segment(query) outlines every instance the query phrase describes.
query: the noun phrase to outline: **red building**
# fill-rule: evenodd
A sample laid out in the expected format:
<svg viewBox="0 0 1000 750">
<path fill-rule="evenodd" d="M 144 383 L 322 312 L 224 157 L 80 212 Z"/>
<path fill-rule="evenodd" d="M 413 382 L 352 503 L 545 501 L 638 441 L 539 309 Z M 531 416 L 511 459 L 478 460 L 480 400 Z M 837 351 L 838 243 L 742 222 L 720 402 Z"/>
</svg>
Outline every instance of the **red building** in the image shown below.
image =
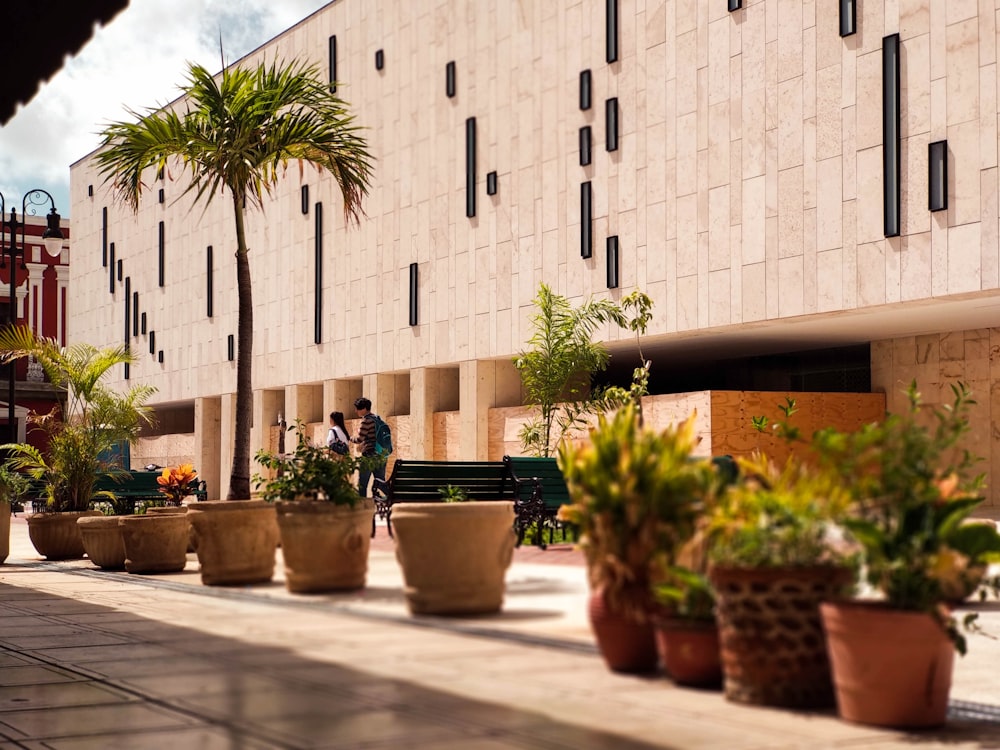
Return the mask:
<svg viewBox="0 0 1000 750">
<path fill-rule="evenodd" d="M 43 245 L 42 235 L 46 227 L 46 216 L 22 216 L 25 225 L 23 246 L 19 230 L 15 241 L 23 250 L 23 265 L 19 257 L 13 265 L 15 280 L 15 319 L 17 324 L 26 324 L 38 335 L 55 339 L 62 345 L 66 345 L 67 289 L 69 274 L 69 222 L 65 218 L 59 223 L 64 237 L 62 250 L 58 257 L 50 256 Z M 40 366 L 34 361 L 23 359 L 15 362 L 15 409 L 18 426 L 18 440 L 45 447 L 39 430 L 26 431 L 25 418 L 29 412 L 46 413 L 60 400 L 61 392 L 48 383 Z M 12 264 L 9 255 L 4 254 L 0 274 L 0 324 L 8 320 Z M 8 369 L 0 366 L 0 431 L 7 435 L 7 395 Z M 12 242 L 8 232 L 4 236 L 6 247 Z"/>
</svg>

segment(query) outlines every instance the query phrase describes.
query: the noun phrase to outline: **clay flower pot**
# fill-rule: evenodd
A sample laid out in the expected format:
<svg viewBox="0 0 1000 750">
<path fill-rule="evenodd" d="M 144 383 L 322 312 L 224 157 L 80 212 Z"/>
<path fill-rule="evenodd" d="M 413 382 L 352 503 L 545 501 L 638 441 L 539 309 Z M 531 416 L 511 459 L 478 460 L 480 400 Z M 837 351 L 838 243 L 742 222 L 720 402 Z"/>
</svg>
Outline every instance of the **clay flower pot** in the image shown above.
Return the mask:
<svg viewBox="0 0 1000 750">
<path fill-rule="evenodd" d="M 77 524 L 77 519 L 90 516 L 102 516 L 102 512 L 95 510 L 75 512 L 53 512 L 37 513 L 27 516 L 27 521 L 30 540 L 38 553 L 49 560 L 73 559 L 83 558 L 85 552 L 81 535 Z"/>
<path fill-rule="evenodd" d="M 154 514 L 146 515 L 123 516 L 118 519 L 125 551 L 125 569 L 130 573 L 156 573 L 179 572 L 186 566 L 189 531 L 189 523 L 186 514 Z"/>
<path fill-rule="evenodd" d="M 877 603 L 849 601 L 821 604 L 823 625 L 826 632 L 839 713 L 844 720 L 885 727 L 906 728 L 925 728 L 941 726 L 945 723 L 954 661 L 954 646 L 941 625 L 930 614 L 890 609 Z"/>
<path fill-rule="evenodd" d="M 267 582 L 273 577 L 279 533 L 274 506 L 262 500 L 240 500 L 236 501 L 206 501 L 188 506 L 188 516 L 194 531 L 202 582 L 207 585 L 240 585 Z"/>
<path fill-rule="evenodd" d="M 673 681 L 679 685 L 695 687 L 721 687 L 722 675 L 718 627 L 714 620 L 697 620 L 674 617 L 661 617 L 654 620 L 654 625 L 657 647 L 664 670 Z"/>
<path fill-rule="evenodd" d="M 116 516 L 102 516 L 83 517 L 76 520 L 88 559 L 97 567 L 108 570 L 119 570 L 125 568 L 125 550 L 119 523 L 120 517 Z"/>
<path fill-rule="evenodd" d="M 608 606 L 602 591 L 596 590 L 591 593 L 588 603 L 588 616 L 600 653 L 610 671 L 629 673 L 647 673 L 656 672 L 658 665 L 658 655 L 653 626 L 650 620 L 639 622 Z"/>
</svg>

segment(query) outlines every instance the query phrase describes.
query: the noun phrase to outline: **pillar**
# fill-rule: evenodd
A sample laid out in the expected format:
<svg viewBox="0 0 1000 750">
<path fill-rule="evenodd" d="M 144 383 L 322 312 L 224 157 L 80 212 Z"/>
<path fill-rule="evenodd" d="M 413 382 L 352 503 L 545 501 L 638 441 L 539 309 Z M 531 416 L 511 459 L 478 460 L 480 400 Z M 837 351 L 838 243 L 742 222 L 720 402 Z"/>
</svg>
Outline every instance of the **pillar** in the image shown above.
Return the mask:
<svg viewBox="0 0 1000 750">
<path fill-rule="evenodd" d="M 201 480 L 205 481 L 209 500 L 221 499 L 220 489 L 222 485 L 222 433 L 221 429 L 222 411 L 222 399 L 200 397 L 195 399 L 195 438 L 194 453 L 195 467 Z M 229 466 L 227 466 L 227 483 Z"/>
</svg>

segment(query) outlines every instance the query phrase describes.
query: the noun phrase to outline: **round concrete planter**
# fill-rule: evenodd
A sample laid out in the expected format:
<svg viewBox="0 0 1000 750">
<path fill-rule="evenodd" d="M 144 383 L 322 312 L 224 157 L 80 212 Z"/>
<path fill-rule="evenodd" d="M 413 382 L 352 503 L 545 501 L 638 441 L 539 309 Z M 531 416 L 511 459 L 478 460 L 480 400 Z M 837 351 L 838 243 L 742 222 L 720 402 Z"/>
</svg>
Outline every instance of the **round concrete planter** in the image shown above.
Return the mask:
<svg viewBox="0 0 1000 750">
<path fill-rule="evenodd" d="M 412 614 L 481 614 L 499 612 L 503 602 L 505 573 L 510 563 L 516 539 L 513 531 L 514 511 L 512 501 L 475 501 L 452 503 L 400 503 L 393 506 L 392 521 L 396 543 L 396 556 L 403 573 L 407 604 Z"/>
<path fill-rule="evenodd" d="M 11 507 L 10 502 L 0 502 L 0 563 L 4 562 L 7 558 L 9 554 L 10 540 Z"/>
<path fill-rule="evenodd" d="M 275 504 L 280 532 L 286 587 L 292 593 L 312 593 L 363 588 L 366 582 L 374 505 L 373 499 L 360 499 L 355 507 L 310 500 L 282 501 Z"/>
<path fill-rule="evenodd" d="M 103 516 L 81 517 L 76 521 L 88 559 L 97 567 L 108 570 L 119 570 L 125 568 L 125 551 L 118 516 Z"/>
<path fill-rule="evenodd" d="M 148 515 L 121 516 L 119 520 L 125 552 L 125 569 L 130 573 L 158 573 L 179 572 L 185 568 L 187 560 L 186 556 L 189 536 L 189 524 L 186 514 L 154 514 Z"/>
<path fill-rule="evenodd" d="M 187 513 L 187 506 L 182 505 L 180 506 L 152 506 L 146 509 L 146 515 L 174 515 Z M 189 539 L 187 549 L 188 554 L 196 552 L 195 537 L 194 531 L 189 522 Z"/>
<path fill-rule="evenodd" d="M 272 580 L 275 564 L 275 556 L 279 535 L 274 506 L 262 500 L 241 500 L 237 501 L 206 501 L 188 506 L 188 514 L 194 533 L 202 581 L 205 585 L 239 585 L 266 582 Z"/>
<path fill-rule="evenodd" d="M 90 510 L 79 512 L 50 512 L 27 515 L 29 537 L 37 552 L 47 559 L 54 560 L 83 558 L 85 551 L 77 521 L 81 517 L 90 517 L 103 515 L 100 511 Z"/>
</svg>

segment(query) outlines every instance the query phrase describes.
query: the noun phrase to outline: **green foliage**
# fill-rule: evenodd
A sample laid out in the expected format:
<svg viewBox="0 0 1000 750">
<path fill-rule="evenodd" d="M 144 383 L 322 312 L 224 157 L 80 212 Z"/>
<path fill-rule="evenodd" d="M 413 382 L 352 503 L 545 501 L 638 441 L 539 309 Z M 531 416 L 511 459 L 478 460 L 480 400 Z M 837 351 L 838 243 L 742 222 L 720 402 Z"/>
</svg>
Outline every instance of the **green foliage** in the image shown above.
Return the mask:
<svg viewBox="0 0 1000 750">
<path fill-rule="evenodd" d="M 465 502 L 469 500 L 466 490 L 462 487 L 449 484 L 438 489 L 438 491 L 444 501 L 449 503 L 456 502 Z"/>
<path fill-rule="evenodd" d="M 555 293 L 543 282 L 535 299 L 537 311 L 531 322 L 533 332 L 528 342 L 530 349 L 523 351 L 514 361 L 526 393 L 526 404 L 539 406 L 539 417 L 524 424 L 519 436 L 526 454 L 548 457 L 568 430 L 582 428 L 590 416 L 608 407 L 603 394 L 591 390 L 591 376 L 606 369 L 611 357 L 603 345 L 592 340 L 594 334 L 601 326 L 612 323 L 639 333 L 644 332 L 650 318 L 651 299 L 643 293 L 634 292 L 623 300 L 621 305 L 609 300 L 590 300 L 575 309 L 566 298 Z"/>
<path fill-rule="evenodd" d="M 741 478 L 728 488 L 708 517 L 709 554 L 714 563 L 742 567 L 778 567 L 849 564 L 851 556 L 837 535 L 837 526 L 846 516 L 851 500 L 849 493 L 832 474 L 813 470 L 793 457 L 779 469 L 764 455 L 758 454 L 750 458 L 737 459 Z"/>
<path fill-rule="evenodd" d="M 354 506 L 360 498 L 351 478 L 359 463 L 351 457 L 337 454 L 322 446 L 312 443 L 305 434 L 303 423 L 298 418 L 288 431 L 297 433 L 295 451 L 290 454 L 274 454 L 262 449 L 257 452 L 255 459 L 261 466 L 273 473 L 271 478 L 258 474 L 254 474 L 255 489 L 262 489 L 262 499 L 271 502 L 278 500 L 324 500 L 339 505 Z"/>
<path fill-rule="evenodd" d="M 662 580 L 653 586 L 654 597 L 656 601 L 677 616 L 686 619 L 702 621 L 713 621 L 715 614 L 715 597 L 713 588 L 705 575 L 681 566 L 669 566 L 662 572 Z"/>
<path fill-rule="evenodd" d="M 153 416 L 145 401 L 156 391 L 152 387 L 139 385 L 122 394 L 108 388 L 101 382 L 107 372 L 116 365 L 134 362 L 134 355 L 123 347 L 99 349 L 88 344 L 62 348 L 55 340 L 39 338 L 26 327 L 20 326 L 0 331 L 0 359 L 6 362 L 31 355 L 40 363 L 52 383 L 67 394 L 65 418 L 61 418 L 58 407 L 46 415 L 29 415 L 29 422 L 46 433 L 48 440 L 47 454 L 43 456 L 36 448 L 27 444 L 8 444 L 0 447 L 11 452 L 10 467 L 45 482 L 50 511 L 83 511 L 89 508 L 97 475 L 114 469 L 101 457 L 121 442 L 134 442 L 142 427 L 152 422 Z M 98 493 L 99 497 L 113 499 L 112 493 Z"/>
<path fill-rule="evenodd" d="M 30 481 L 27 476 L 15 470 L 8 464 L 5 463 L 0 465 L 0 502 L 5 502 L 15 506 L 22 502 L 22 498 L 30 491 Z"/>
<path fill-rule="evenodd" d="M 610 418 L 601 414 L 587 444 L 578 447 L 566 442 L 559 447 L 559 461 L 573 502 L 560 508 L 558 519 L 575 524 L 580 532 L 580 542 L 587 559 L 591 585 L 604 590 L 609 605 L 628 613 L 635 619 L 643 619 L 651 595 L 650 586 L 659 566 L 673 564 L 680 547 L 692 537 L 699 515 L 710 505 L 722 484 L 714 464 L 708 459 L 693 459 L 691 454 L 697 442 L 693 416 L 680 425 L 659 432 L 639 426 L 637 406 L 629 401 Z"/>
<path fill-rule="evenodd" d="M 135 121 L 107 123 L 96 162 L 105 182 L 110 182 L 118 200 L 135 211 L 149 182 L 143 178 L 148 169 L 166 170 L 176 161 L 190 176 L 184 195 L 194 192 L 194 200 L 208 206 L 217 195 L 232 201 L 236 232 L 236 272 L 238 296 L 236 405 L 234 447 L 229 496 L 232 500 L 250 497 L 250 444 L 252 379 L 253 303 L 245 224 L 246 206 L 263 209 L 265 196 L 270 195 L 291 162 L 312 165 L 332 175 L 341 192 L 346 222 L 358 222 L 371 181 L 372 163 L 365 140 L 346 103 L 333 94 L 317 66 L 276 61 L 251 67 L 232 66 L 216 76 L 200 65 L 190 64 L 187 81 L 181 88 L 185 98 L 178 107 L 152 107 L 144 113 L 129 110 Z"/>
</svg>

